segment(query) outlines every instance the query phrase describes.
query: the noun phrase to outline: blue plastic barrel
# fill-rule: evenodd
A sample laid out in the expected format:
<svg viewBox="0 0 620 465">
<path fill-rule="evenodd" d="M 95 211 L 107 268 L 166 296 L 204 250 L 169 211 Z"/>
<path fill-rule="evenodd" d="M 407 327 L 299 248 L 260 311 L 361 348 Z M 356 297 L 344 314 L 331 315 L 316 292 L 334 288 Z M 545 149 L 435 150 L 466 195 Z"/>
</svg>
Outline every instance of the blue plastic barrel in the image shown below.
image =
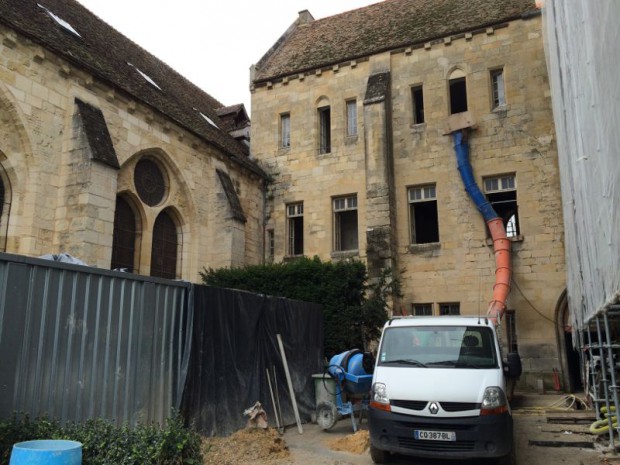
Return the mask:
<svg viewBox="0 0 620 465">
<path fill-rule="evenodd" d="M 82 443 L 68 440 L 34 440 L 14 444 L 12 450 L 9 465 L 81 465 L 82 461 Z"/>
</svg>

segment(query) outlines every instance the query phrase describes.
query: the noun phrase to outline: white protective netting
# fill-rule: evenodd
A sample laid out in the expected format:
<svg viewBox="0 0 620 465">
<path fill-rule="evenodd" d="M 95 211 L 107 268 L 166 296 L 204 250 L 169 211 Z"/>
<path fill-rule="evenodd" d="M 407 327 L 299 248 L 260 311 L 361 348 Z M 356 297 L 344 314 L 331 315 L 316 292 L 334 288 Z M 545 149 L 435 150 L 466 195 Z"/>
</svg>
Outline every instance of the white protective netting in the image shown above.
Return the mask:
<svg viewBox="0 0 620 465">
<path fill-rule="evenodd" d="M 609 305 L 618 303 L 620 290 L 620 213 L 620 0 L 545 0 L 543 8 L 544 33 L 557 137 L 562 189 L 567 261 L 567 285 L 572 323 L 579 330 L 595 313 L 607 310 Z"/>
</svg>

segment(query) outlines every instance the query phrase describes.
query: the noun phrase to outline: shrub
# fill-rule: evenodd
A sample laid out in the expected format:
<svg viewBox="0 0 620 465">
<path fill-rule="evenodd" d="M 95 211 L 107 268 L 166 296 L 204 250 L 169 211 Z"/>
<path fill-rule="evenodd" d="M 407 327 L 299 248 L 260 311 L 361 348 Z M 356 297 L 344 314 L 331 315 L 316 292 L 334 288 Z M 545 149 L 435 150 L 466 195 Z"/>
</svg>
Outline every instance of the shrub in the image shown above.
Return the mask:
<svg viewBox="0 0 620 465">
<path fill-rule="evenodd" d="M 200 435 L 183 426 L 183 420 L 177 415 L 172 416 L 162 425 L 139 425 L 134 428 L 126 426 L 117 427 L 107 420 L 99 419 L 88 420 L 83 423 L 69 423 L 62 425 L 58 421 L 43 417 L 32 420 L 26 415 L 14 414 L 10 420 L 0 421 L 0 463 L 8 463 L 13 443 L 38 439 L 67 439 L 82 442 L 83 465 L 198 465 L 202 463 L 200 447 Z"/>
</svg>

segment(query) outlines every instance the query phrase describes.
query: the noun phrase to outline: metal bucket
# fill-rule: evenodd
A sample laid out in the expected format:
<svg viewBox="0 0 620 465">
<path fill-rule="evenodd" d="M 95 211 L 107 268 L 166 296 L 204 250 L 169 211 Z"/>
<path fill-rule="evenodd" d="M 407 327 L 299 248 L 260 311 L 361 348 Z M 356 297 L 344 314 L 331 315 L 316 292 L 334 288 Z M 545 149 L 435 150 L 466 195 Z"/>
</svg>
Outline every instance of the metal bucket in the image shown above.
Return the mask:
<svg viewBox="0 0 620 465">
<path fill-rule="evenodd" d="M 81 465 L 82 461 L 82 443 L 68 440 L 34 440 L 14 444 L 13 446 L 9 465 Z"/>
</svg>

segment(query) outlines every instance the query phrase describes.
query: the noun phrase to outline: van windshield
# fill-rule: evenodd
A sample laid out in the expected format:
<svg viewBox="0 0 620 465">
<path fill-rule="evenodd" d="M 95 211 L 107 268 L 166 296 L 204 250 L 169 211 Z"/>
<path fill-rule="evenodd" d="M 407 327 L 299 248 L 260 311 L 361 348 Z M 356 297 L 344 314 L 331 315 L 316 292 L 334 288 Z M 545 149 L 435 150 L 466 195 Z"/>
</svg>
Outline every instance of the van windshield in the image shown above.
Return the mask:
<svg viewBox="0 0 620 465">
<path fill-rule="evenodd" d="M 412 326 L 408 327 L 389 327 L 385 329 L 379 353 L 379 366 L 391 366 L 431 368 L 478 368 L 483 369 L 496 368 L 498 364 L 493 334 L 490 328 L 486 327 L 468 326 Z"/>
</svg>

